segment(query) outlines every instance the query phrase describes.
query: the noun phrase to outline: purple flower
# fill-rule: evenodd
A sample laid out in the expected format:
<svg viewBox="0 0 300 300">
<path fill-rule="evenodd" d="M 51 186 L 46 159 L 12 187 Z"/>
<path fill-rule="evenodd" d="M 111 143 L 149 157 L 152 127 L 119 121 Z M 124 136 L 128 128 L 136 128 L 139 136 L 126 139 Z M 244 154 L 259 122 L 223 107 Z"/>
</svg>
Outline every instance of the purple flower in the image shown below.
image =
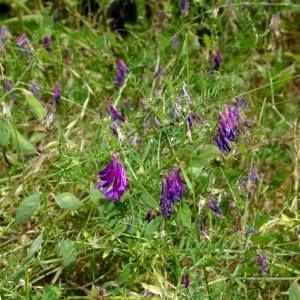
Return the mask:
<svg viewBox="0 0 300 300">
<path fill-rule="evenodd" d="M 264 276 L 265 275 L 267 274 L 266 261 L 266 255 L 262 253 L 260 253 L 256 256 L 255 261 L 258 265 L 259 263 L 261 267 L 261 272 Z"/>
<path fill-rule="evenodd" d="M 193 112 L 191 112 L 188 117 L 187 120 L 187 131 L 191 129 L 193 122 L 193 120 L 197 121 L 199 124 L 203 124 L 204 122 L 200 117 Z"/>
<path fill-rule="evenodd" d="M 258 173 L 258 171 L 256 167 L 254 167 L 248 175 L 239 180 L 239 182 L 243 191 L 247 197 L 248 198 L 250 198 L 254 189 L 254 188 L 257 183 L 257 181 L 260 181 L 261 179 Z"/>
<path fill-rule="evenodd" d="M 218 133 L 213 135 L 213 139 L 214 139 L 219 149 L 225 154 L 229 153 L 231 149 L 230 145 L 235 141 L 236 137 L 240 135 L 240 133 L 235 123 L 236 120 L 236 122 L 240 122 L 240 118 L 237 111 L 234 110 L 227 106 L 225 106 L 225 110 L 226 114 L 225 117 L 220 111 L 219 114 L 219 124 L 217 125 L 218 131 Z"/>
<path fill-rule="evenodd" d="M 222 62 L 222 58 L 220 54 L 219 50 L 217 50 L 214 58 L 214 63 L 213 70 L 218 71 L 220 67 L 220 63 Z"/>
<path fill-rule="evenodd" d="M 251 182 L 253 186 L 257 184 L 257 181 L 260 181 L 261 179 L 258 173 L 258 171 L 256 167 L 254 167 L 251 171 Z"/>
<path fill-rule="evenodd" d="M 171 42 L 174 48 L 177 49 L 179 46 L 179 40 L 177 36 L 173 36 L 171 40 Z"/>
<path fill-rule="evenodd" d="M 152 221 L 156 216 L 153 210 L 151 209 L 149 209 L 146 216 L 145 220 L 149 221 L 148 222 L 148 223 Z"/>
<path fill-rule="evenodd" d="M 164 76 L 165 74 L 165 72 L 161 65 L 160 64 L 157 70 L 154 74 L 153 77 L 156 78 L 159 76 Z"/>
<path fill-rule="evenodd" d="M 154 123 L 157 127 L 161 127 L 162 125 L 158 118 L 156 116 L 154 119 Z"/>
<path fill-rule="evenodd" d="M 129 187 L 126 174 L 124 167 L 117 156 L 114 155 L 112 160 L 103 170 L 98 173 L 101 181 L 95 185 L 95 189 L 101 189 L 103 194 L 107 199 L 111 201 L 115 200 L 119 202 L 122 195 Z"/>
<path fill-rule="evenodd" d="M 123 99 L 123 103 L 126 107 L 128 110 L 133 111 L 133 108 L 126 99 Z"/>
<path fill-rule="evenodd" d="M 54 90 L 54 100 L 56 103 L 57 105 L 59 101 L 61 96 L 61 92 L 59 84 L 56 84 Z"/>
<path fill-rule="evenodd" d="M 181 3 L 181 7 L 183 14 L 188 14 L 189 8 L 190 5 L 188 0 L 182 0 Z"/>
<path fill-rule="evenodd" d="M 34 80 L 30 80 L 31 88 L 30 87 L 30 92 L 32 92 L 32 94 L 36 94 L 38 93 L 40 89 L 40 85 L 36 82 Z"/>
<path fill-rule="evenodd" d="M 189 279 L 188 274 L 185 274 L 183 278 L 183 283 L 186 289 L 188 290 L 189 288 Z"/>
<path fill-rule="evenodd" d="M 46 49 L 49 54 L 51 53 L 51 48 L 52 42 L 50 37 L 49 36 L 45 36 L 43 40 L 43 44 L 45 49 Z"/>
<path fill-rule="evenodd" d="M 107 105 L 107 110 L 111 117 L 118 122 L 124 122 L 124 118 L 120 115 L 117 112 L 111 104 L 111 103 L 108 102 Z"/>
<path fill-rule="evenodd" d="M 3 25 L 5 26 L 1 26 L 0 31 L 0 40 L 4 42 L 11 39 L 12 37 L 9 30 L 7 26 Z"/>
<path fill-rule="evenodd" d="M 249 107 L 246 102 L 244 96 L 240 96 L 242 97 L 237 97 L 235 100 L 235 106 L 238 110 L 241 106 L 248 110 L 249 108 Z"/>
<path fill-rule="evenodd" d="M 11 97 L 14 101 L 16 98 L 15 93 L 13 91 L 13 87 L 11 81 L 7 79 L 5 79 L 4 82 L 7 92 L 11 92 Z"/>
<path fill-rule="evenodd" d="M 16 45 L 24 50 L 25 50 L 27 60 L 31 59 L 30 58 L 30 51 L 32 48 L 28 39 L 25 34 L 24 32 L 19 38 L 17 41 Z"/>
<path fill-rule="evenodd" d="M 214 199 L 212 198 L 210 199 L 209 199 L 207 204 L 211 211 L 212 211 L 219 217 L 224 218 L 224 216 L 219 207 L 216 203 Z"/>
<path fill-rule="evenodd" d="M 184 186 L 181 178 L 178 171 L 177 167 L 174 167 L 171 175 L 170 175 L 166 172 L 163 179 L 162 180 L 162 190 L 160 202 L 162 209 L 163 216 L 170 218 L 172 214 L 171 206 L 174 204 L 179 203 L 180 200 L 184 193 Z"/>
<path fill-rule="evenodd" d="M 24 32 L 19 38 L 17 41 L 17 46 L 24 46 L 27 42 L 28 40 Z"/>
<path fill-rule="evenodd" d="M 118 69 L 116 71 L 115 78 L 114 76 L 115 81 L 115 85 L 118 87 L 121 87 L 125 79 L 126 72 L 127 73 L 131 72 L 130 71 L 123 60 L 119 60 L 118 63 Z"/>
</svg>

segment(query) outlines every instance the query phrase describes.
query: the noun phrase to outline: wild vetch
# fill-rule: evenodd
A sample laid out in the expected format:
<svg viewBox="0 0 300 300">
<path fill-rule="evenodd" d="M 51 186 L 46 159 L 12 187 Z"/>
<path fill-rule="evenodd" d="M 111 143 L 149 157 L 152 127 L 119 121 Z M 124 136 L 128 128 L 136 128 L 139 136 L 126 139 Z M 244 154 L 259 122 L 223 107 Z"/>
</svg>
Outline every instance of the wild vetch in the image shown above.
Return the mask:
<svg viewBox="0 0 300 300">
<path fill-rule="evenodd" d="M 210 48 L 209 55 L 209 68 L 208 72 L 211 74 L 215 72 L 215 71 L 219 71 L 220 65 L 222 61 L 222 56 L 221 58 L 220 52 L 218 49 L 215 54 L 214 54 L 212 50 Z"/>
<path fill-rule="evenodd" d="M 32 94 L 36 94 L 38 93 L 40 89 L 40 85 L 36 82 L 34 80 L 30 80 L 31 87 L 30 88 L 30 92 L 32 92 Z"/>
<path fill-rule="evenodd" d="M 130 72 L 129 68 L 128 68 L 123 60 L 119 60 L 118 63 L 118 69 L 116 71 L 115 78 L 114 76 L 115 81 L 115 85 L 120 88 L 122 85 L 125 79 L 125 75 Z"/>
<path fill-rule="evenodd" d="M 115 200 L 115 201 L 119 202 L 121 197 L 128 188 L 129 186 L 127 179 L 126 173 L 124 167 L 120 161 L 118 156 L 114 155 L 111 161 L 103 170 L 99 171 L 99 177 L 101 181 L 95 185 L 95 189 L 100 189 L 106 198 L 111 201 Z"/>
<path fill-rule="evenodd" d="M 241 188 L 243 192 L 248 199 L 251 198 L 253 190 L 257 184 L 258 181 L 261 181 L 261 177 L 259 176 L 258 171 L 256 167 L 255 167 L 251 170 L 250 174 L 244 177 L 239 181 L 240 185 Z"/>
<path fill-rule="evenodd" d="M 210 210 L 214 212 L 218 217 L 223 218 L 224 218 L 224 216 L 219 207 L 216 203 L 214 199 L 212 198 L 208 200 L 207 204 Z"/>
<path fill-rule="evenodd" d="M 61 92 L 59 84 L 56 84 L 54 90 L 54 100 L 57 105 L 59 101 L 61 96 Z"/>
<path fill-rule="evenodd" d="M 16 95 L 15 94 L 12 90 L 13 90 L 13 87 L 11 81 L 7 79 L 5 79 L 4 82 L 7 92 L 11 92 L 11 97 L 14 101 L 16 99 Z"/>
<path fill-rule="evenodd" d="M 45 49 L 46 49 L 49 54 L 51 53 L 51 49 L 52 43 L 51 38 L 49 36 L 45 36 L 43 40 L 43 44 Z"/>
<path fill-rule="evenodd" d="M 183 278 L 183 283 L 186 289 L 188 290 L 189 288 L 189 279 L 188 274 L 185 274 Z"/>
<path fill-rule="evenodd" d="M 204 120 L 203 120 L 197 115 L 193 112 L 192 112 L 188 115 L 187 120 L 187 130 L 188 132 L 191 128 L 193 124 L 193 121 L 196 121 L 196 123 L 203 124 L 204 122 Z"/>
<path fill-rule="evenodd" d="M 110 102 L 108 102 L 107 105 L 107 110 L 110 115 L 115 121 L 120 122 L 124 122 L 124 118 L 120 115 L 117 112 Z"/>
<path fill-rule="evenodd" d="M 19 38 L 17 41 L 16 45 L 20 48 L 24 50 L 25 50 L 27 60 L 31 59 L 30 58 L 30 50 L 32 50 L 32 47 L 28 39 L 25 34 L 24 32 Z"/>
<path fill-rule="evenodd" d="M 181 5 L 182 13 L 185 15 L 187 15 L 189 11 L 189 8 L 190 4 L 188 0 L 183 0 L 181 1 Z"/>
<path fill-rule="evenodd" d="M 1 40 L 5 42 L 11 40 L 12 37 L 10 32 L 7 26 L 3 25 L 5 26 L 1 26 L 0 31 L 0 36 Z"/>
<path fill-rule="evenodd" d="M 213 137 L 219 149 L 225 154 L 229 153 L 231 150 L 231 145 L 240 134 L 240 133 L 235 123 L 236 122 L 240 122 L 240 118 L 237 110 L 234 110 L 227 106 L 225 106 L 225 110 L 226 114 L 225 117 L 220 111 L 219 114 L 219 123 L 217 127 L 218 129 L 218 133 L 213 135 Z"/>
<path fill-rule="evenodd" d="M 256 256 L 255 261 L 258 265 L 259 263 L 261 267 L 261 272 L 264 276 L 265 275 L 267 274 L 266 261 L 266 255 L 262 253 L 260 253 Z"/>
<path fill-rule="evenodd" d="M 133 108 L 126 99 L 123 99 L 123 103 L 126 107 L 128 110 L 132 112 L 133 110 Z"/>
<path fill-rule="evenodd" d="M 177 167 L 174 167 L 171 175 L 170 175 L 166 172 L 163 179 L 162 180 L 162 190 L 161 195 L 160 204 L 162 208 L 162 213 L 164 217 L 170 218 L 172 214 L 171 206 L 174 204 L 179 203 L 179 202 L 182 197 L 184 193 L 184 186 L 181 178 L 178 171 Z"/>
<path fill-rule="evenodd" d="M 163 65 L 159 65 L 158 69 L 156 71 L 153 76 L 155 78 L 157 78 L 159 76 L 164 76 L 165 74 L 165 72 L 162 66 Z"/>
<path fill-rule="evenodd" d="M 179 46 L 179 40 L 177 36 L 173 36 L 171 40 L 172 45 L 176 50 Z"/>
</svg>

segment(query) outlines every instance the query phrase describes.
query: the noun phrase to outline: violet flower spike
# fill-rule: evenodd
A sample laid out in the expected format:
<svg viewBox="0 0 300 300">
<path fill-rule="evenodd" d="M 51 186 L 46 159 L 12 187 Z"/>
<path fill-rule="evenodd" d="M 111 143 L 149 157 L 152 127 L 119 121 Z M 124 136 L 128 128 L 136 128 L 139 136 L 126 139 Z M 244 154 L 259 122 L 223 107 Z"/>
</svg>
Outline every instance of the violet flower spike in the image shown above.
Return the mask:
<svg viewBox="0 0 300 300">
<path fill-rule="evenodd" d="M 123 99 L 123 103 L 129 111 L 133 111 L 134 109 L 133 108 L 126 99 Z"/>
<path fill-rule="evenodd" d="M 107 105 L 107 110 L 111 117 L 115 120 L 119 122 L 124 122 L 124 118 L 120 115 L 119 115 L 115 109 L 112 105 L 112 104 L 108 102 Z"/>
<path fill-rule="evenodd" d="M 45 36 L 43 40 L 43 44 L 45 49 L 47 50 L 48 54 L 52 53 L 51 52 L 51 48 L 52 44 L 51 38 L 49 36 Z"/>
<path fill-rule="evenodd" d="M 162 180 L 162 189 L 160 201 L 160 204 L 162 208 L 162 213 L 164 217 L 170 218 L 172 214 L 171 206 L 172 204 L 171 200 L 168 194 L 168 186 L 167 179 L 164 177 Z"/>
<path fill-rule="evenodd" d="M 27 42 L 28 41 L 26 36 L 24 32 L 19 38 L 20 39 L 18 39 L 16 44 L 18 45 L 16 46 L 24 46 L 25 42 L 26 44 Z"/>
<path fill-rule="evenodd" d="M 209 199 L 207 204 L 211 211 L 213 211 L 218 217 L 223 218 L 224 218 L 224 216 L 219 207 L 216 203 L 214 199 L 212 197 L 210 200 Z"/>
<path fill-rule="evenodd" d="M 14 101 L 16 98 L 16 96 L 13 90 L 12 82 L 10 80 L 6 79 L 5 78 L 4 82 L 7 92 L 11 92 L 11 97 Z"/>
<path fill-rule="evenodd" d="M 266 261 L 266 255 L 262 253 L 260 253 L 256 256 L 255 261 L 256 263 L 260 264 L 261 268 L 261 272 L 264 276 L 265 275 L 267 274 Z"/>
<path fill-rule="evenodd" d="M 40 89 L 40 84 L 39 84 L 33 80 L 30 80 L 31 87 L 30 89 L 30 93 L 31 91 L 33 95 L 34 93 L 34 95 L 38 93 Z"/>
<path fill-rule="evenodd" d="M 156 116 L 154 119 L 154 123 L 157 127 L 161 127 L 162 125 L 158 118 Z"/>
<path fill-rule="evenodd" d="M 54 90 L 54 100 L 57 105 L 59 101 L 60 100 L 61 94 L 60 86 L 57 84 L 56 83 Z"/>
<path fill-rule="evenodd" d="M 173 36 L 171 40 L 172 45 L 176 50 L 179 46 L 179 40 L 177 36 Z"/>
<path fill-rule="evenodd" d="M 220 67 L 221 61 L 222 63 L 222 58 L 220 54 L 219 50 L 217 50 L 214 58 L 214 65 L 213 70 L 218 71 Z"/>
<path fill-rule="evenodd" d="M 261 179 L 258 173 L 258 171 L 256 167 L 254 167 L 251 171 L 251 181 L 252 185 L 256 185 L 258 180 L 259 182 Z"/>
<path fill-rule="evenodd" d="M 181 7 L 183 14 L 187 15 L 189 11 L 189 7 L 190 5 L 188 0 L 182 0 L 181 3 Z"/>
<path fill-rule="evenodd" d="M 4 43 L 5 42 L 11 39 L 12 37 L 10 32 L 7 26 L 6 25 L 2 25 L 4 26 L 1 26 L 0 31 L 0 41 L 1 39 Z"/>
<path fill-rule="evenodd" d="M 187 131 L 190 130 L 193 124 L 193 120 L 197 121 L 199 124 L 203 124 L 204 122 L 200 117 L 193 112 L 191 112 L 188 117 L 187 120 Z"/>
<path fill-rule="evenodd" d="M 170 176 L 167 171 L 164 175 L 164 177 L 162 180 L 162 190 L 160 202 L 162 209 L 163 216 L 170 218 L 172 214 L 171 206 L 174 204 L 179 203 L 179 202 L 182 197 L 184 193 L 184 186 L 181 178 L 178 171 L 177 167 L 174 167 Z"/>
<path fill-rule="evenodd" d="M 26 59 L 29 60 L 30 58 L 30 51 L 32 48 L 32 47 L 29 42 L 28 38 L 26 36 L 24 32 L 19 38 L 17 41 L 16 45 L 24 50 L 25 50 L 26 55 Z"/>
<path fill-rule="evenodd" d="M 159 65 L 158 69 L 157 70 L 154 74 L 153 77 L 156 78 L 159 76 L 164 76 L 165 74 L 165 72 L 163 68 L 162 69 L 162 65 Z"/>
<path fill-rule="evenodd" d="M 123 60 L 119 60 L 118 65 L 118 69 L 116 71 L 115 78 L 114 76 L 115 81 L 115 85 L 120 88 L 122 85 L 125 79 L 125 75 L 130 72 L 129 68 L 128 68 Z"/>
<path fill-rule="evenodd" d="M 188 290 L 189 288 L 189 279 L 188 274 L 185 274 L 183 278 L 183 283 L 186 289 Z"/>
<path fill-rule="evenodd" d="M 106 198 L 111 201 L 115 201 L 119 202 L 121 197 L 129 187 L 126 174 L 124 167 L 117 156 L 114 154 L 112 161 L 102 170 L 98 172 L 100 180 L 95 186 L 95 189 L 100 189 Z"/>
</svg>

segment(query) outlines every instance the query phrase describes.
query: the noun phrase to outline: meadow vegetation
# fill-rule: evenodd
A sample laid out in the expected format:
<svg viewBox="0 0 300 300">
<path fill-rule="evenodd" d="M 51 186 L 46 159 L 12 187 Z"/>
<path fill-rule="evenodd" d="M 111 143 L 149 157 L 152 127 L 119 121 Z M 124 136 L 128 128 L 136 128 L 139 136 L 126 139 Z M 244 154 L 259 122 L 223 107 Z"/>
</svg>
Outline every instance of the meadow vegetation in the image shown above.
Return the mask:
<svg viewBox="0 0 300 300">
<path fill-rule="evenodd" d="M 0 299 L 226 299 L 300 299 L 299 283 L 300 273 L 300 214 L 299 207 L 300 141 L 299 109 L 300 103 L 300 5 L 293 1 L 278 1 L 132 0 L 0 1 L 0 150 Z"/>
</svg>

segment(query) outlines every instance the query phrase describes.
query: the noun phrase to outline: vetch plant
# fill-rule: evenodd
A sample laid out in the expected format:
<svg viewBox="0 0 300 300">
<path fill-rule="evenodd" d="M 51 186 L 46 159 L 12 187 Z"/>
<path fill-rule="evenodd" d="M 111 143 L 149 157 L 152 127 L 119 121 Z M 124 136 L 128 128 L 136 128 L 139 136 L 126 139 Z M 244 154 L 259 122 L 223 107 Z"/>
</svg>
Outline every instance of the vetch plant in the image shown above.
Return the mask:
<svg viewBox="0 0 300 300">
<path fill-rule="evenodd" d="M 95 186 L 95 189 L 100 189 L 106 198 L 111 201 L 115 201 L 119 202 L 121 197 L 129 187 L 128 181 L 127 180 L 127 176 L 123 165 L 120 161 L 117 155 L 114 155 L 112 161 L 102 170 L 98 172 L 100 180 Z"/>
</svg>

